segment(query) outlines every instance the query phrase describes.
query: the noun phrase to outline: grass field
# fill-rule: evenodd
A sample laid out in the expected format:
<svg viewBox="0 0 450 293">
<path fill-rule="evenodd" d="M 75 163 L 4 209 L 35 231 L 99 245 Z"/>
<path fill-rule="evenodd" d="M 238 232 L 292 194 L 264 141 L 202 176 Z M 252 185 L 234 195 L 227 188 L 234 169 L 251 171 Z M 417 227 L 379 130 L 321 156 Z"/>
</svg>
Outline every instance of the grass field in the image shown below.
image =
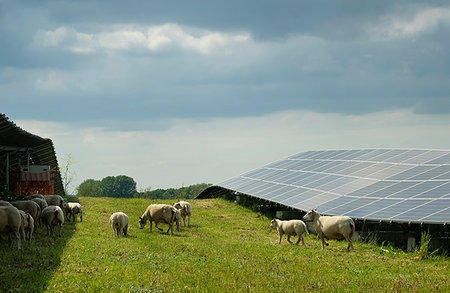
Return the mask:
<svg viewBox="0 0 450 293">
<path fill-rule="evenodd" d="M 181 227 L 181 231 L 172 236 L 160 232 L 155 229 L 150 233 L 148 224 L 143 230 L 139 229 L 138 218 L 152 201 L 140 199 L 80 198 L 85 211 L 83 222 L 64 223 L 62 237 L 47 237 L 42 227 L 37 230 L 32 241 L 23 243 L 23 249 L 19 252 L 3 240 L 0 244 L 0 292 L 180 292 L 291 292 L 314 291 L 339 292 L 450 292 L 450 262 L 448 258 L 438 257 L 419 261 L 416 253 L 407 253 L 393 249 L 384 249 L 372 244 L 355 243 L 355 251 L 347 253 L 345 249 L 347 245 L 344 241 L 330 241 L 330 246 L 322 252 L 319 238 L 309 234 L 305 239 L 307 246 L 289 245 L 285 238 L 279 246 L 276 231 L 269 229 L 270 219 L 233 203 L 220 199 L 192 200 L 193 214 L 190 227 Z M 114 238 L 109 222 L 110 215 L 117 211 L 123 211 L 130 217 L 129 237 Z M 168 229 L 163 223 L 160 227 Z"/>
</svg>

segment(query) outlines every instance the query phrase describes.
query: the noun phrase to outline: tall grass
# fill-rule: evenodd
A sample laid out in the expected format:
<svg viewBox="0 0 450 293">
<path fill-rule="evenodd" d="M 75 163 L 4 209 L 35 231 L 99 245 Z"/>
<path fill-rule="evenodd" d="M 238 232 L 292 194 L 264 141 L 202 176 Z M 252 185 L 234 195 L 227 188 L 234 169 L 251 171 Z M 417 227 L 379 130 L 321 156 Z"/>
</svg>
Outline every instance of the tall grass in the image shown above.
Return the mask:
<svg viewBox="0 0 450 293">
<path fill-rule="evenodd" d="M 346 252 L 346 241 L 330 241 L 330 246 L 323 251 L 317 236 L 311 234 L 305 237 L 306 246 L 289 245 L 284 239 L 279 246 L 276 231 L 269 228 L 270 219 L 231 202 L 219 199 L 192 200 L 193 214 L 191 218 L 192 227 L 183 227 L 173 236 L 154 230 L 150 233 L 148 224 L 142 231 L 138 227 L 138 218 L 152 201 L 140 199 L 79 198 L 85 212 L 82 223 L 64 223 L 63 237 L 48 238 L 41 227 L 37 232 L 33 241 L 25 243 L 21 252 L 9 247 L 5 240 L 0 245 L 0 291 L 46 292 L 294 292 L 311 291 L 340 292 L 381 291 L 450 292 L 449 262 L 447 258 L 437 257 L 425 262 L 417 262 L 416 254 L 402 253 L 379 254 L 379 247 L 374 244 L 355 243 L 355 252 Z M 123 211 L 130 217 L 129 237 L 115 238 L 108 222 L 110 214 L 117 211 Z"/>
</svg>

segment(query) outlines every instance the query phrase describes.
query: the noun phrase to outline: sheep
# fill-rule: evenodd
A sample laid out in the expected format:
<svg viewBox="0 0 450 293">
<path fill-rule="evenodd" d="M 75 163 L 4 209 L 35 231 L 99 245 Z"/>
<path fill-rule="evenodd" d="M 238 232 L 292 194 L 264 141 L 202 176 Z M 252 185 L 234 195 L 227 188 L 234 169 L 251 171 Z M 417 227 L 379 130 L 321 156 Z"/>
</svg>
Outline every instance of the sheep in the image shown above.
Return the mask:
<svg viewBox="0 0 450 293">
<path fill-rule="evenodd" d="M 353 251 L 354 249 L 351 239 L 355 231 L 355 223 L 350 217 L 346 216 L 321 216 L 317 211 L 317 209 L 311 210 L 302 218 L 306 221 L 313 221 L 313 226 L 322 242 L 322 251 L 325 247 L 330 245 L 325 241 L 325 238 L 330 239 L 341 239 L 345 238 L 348 243 L 347 252 L 351 247 Z"/>
<path fill-rule="evenodd" d="M 42 211 L 42 210 L 48 206 L 47 201 L 46 203 L 45 199 L 44 199 L 37 197 L 33 198 L 30 198 L 30 200 L 38 204 L 40 207 L 41 213 Z M 40 226 L 40 218 L 39 216 L 36 222 L 36 226 Z M 38 195 L 37 193 L 36 195 Z"/>
<path fill-rule="evenodd" d="M 17 240 L 17 244 L 18 250 L 21 250 L 21 233 L 22 221 L 20 213 L 18 209 L 14 207 L 10 206 L 0 206 L 0 233 L 6 233 L 10 235 L 12 233 Z M 11 243 L 11 237 L 9 237 L 10 245 Z"/>
<path fill-rule="evenodd" d="M 287 236 L 287 241 L 292 244 L 294 243 L 290 241 L 290 236 L 294 236 L 297 235 L 298 237 L 298 241 L 297 239 L 296 245 L 298 245 L 301 239 L 303 245 L 305 245 L 303 234 L 306 231 L 309 235 L 306 225 L 303 221 L 299 220 L 295 220 L 283 221 L 275 218 L 273 219 L 272 219 L 270 227 L 272 228 L 276 228 L 278 232 L 279 238 L 279 245 L 281 242 L 282 237 L 285 233 Z"/>
<path fill-rule="evenodd" d="M 81 204 L 74 202 L 68 202 L 70 203 L 65 203 L 64 206 L 67 218 L 70 223 L 70 219 L 72 216 L 74 223 L 75 221 L 75 216 L 76 214 L 80 214 L 80 222 L 82 222 L 83 218 L 83 210 Z"/>
<path fill-rule="evenodd" d="M 129 219 L 127 215 L 125 213 L 121 212 L 116 212 L 111 215 L 110 219 L 110 223 L 112 228 L 114 232 L 114 236 L 120 237 L 122 234 L 127 237 L 127 234 Z"/>
<path fill-rule="evenodd" d="M 187 215 L 188 218 L 188 226 L 190 226 L 190 218 L 192 209 L 190 203 L 189 203 L 185 201 L 180 201 L 176 203 L 175 202 L 174 207 L 181 211 L 181 218 L 182 216 L 184 226 L 186 226 L 185 219 Z"/>
<path fill-rule="evenodd" d="M 54 235 L 54 230 L 56 225 L 59 225 L 59 236 L 61 237 L 62 224 L 64 223 L 64 217 L 62 209 L 58 206 L 56 206 L 50 205 L 43 210 L 42 213 L 41 217 L 46 226 L 47 230 L 47 234 L 50 235 L 50 231 L 53 237 Z"/>
<path fill-rule="evenodd" d="M 64 207 L 64 203 L 65 201 L 63 197 L 59 195 L 48 195 L 44 197 L 48 205 L 49 206 L 53 205 L 55 206 L 59 206 L 62 210 Z"/>
<path fill-rule="evenodd" d="M 34 199 L 32 198 L 37 198 L 44 199 L 45 201 L 45 197 L 43 195 L 39 194 L 34 194 L 29 197 L 31 198 Z"/>
<path fill-rule="evenodd" d="M 34 222 L 33 218 L 30 214 L 25 212 L 21 210 L 19 210 L 20 213 L 22 218 L 23 240 L 31 240 L 33 232 L 34 232 Z"/>
<path fill-rule="evenodd" d="M 10 202 L 2 200 L 0 200 L 0 206 L 13 206 Z"/>
<path fill-rule="evenodd" d="M 41 214 L 41 210 L 39 205 L 36 202 L 28 200 L 23 200 L 21 201 L 14 201 L 10 202 L 11 204 L 20 210 L 24 210 L 23 211 L 28 213 L 33 217 L 35 226 L 36 227 L 37 222 Z"/>
<path fill-rule="evenodd" d="M 150 221 L 150 231 L 152 231 L 152 222 L 155 221 L 155 227 L 161 231 L 163 230 L 156 225 L 159 223 L 165 223 L 169 224 L 169 228 L 166 233 L 168 234 L 170 229 L 173 236 L 173 224 L 175 220 L 177 227 L 177 231 L 179 231 L 179 223 L 176 219 L 177 209 L 170 205 L 166 204 L 150 204 L 147 208 L 143 215 L 139 219 L 140 229 L 143 229 L 145 227 L 147 220 Z"/>
</svg>

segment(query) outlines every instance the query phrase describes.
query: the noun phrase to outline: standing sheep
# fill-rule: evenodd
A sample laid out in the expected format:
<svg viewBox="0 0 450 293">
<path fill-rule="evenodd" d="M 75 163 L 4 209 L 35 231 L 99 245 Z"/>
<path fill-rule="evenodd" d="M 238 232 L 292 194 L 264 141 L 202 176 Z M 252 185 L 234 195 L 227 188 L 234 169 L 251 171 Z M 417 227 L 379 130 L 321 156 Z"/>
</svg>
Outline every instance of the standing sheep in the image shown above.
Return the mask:
<svg viewBox="0 0 450 293">
<path fill-rule="evenodd" d="M 7 234 L 11 245 L 11 239 L 10 234 L 13 234 L 17 240 L 17 246 L 19 251 L 21 248 L 21 230 L 22 222 L 20 213 L 18 209 L 14 207 L 8 206 L 0 206 L 0 234 Z"/>
<path fill-rule="evenodd" d="M 175 202 L 174 207 L 179 210 L 180 210 L 181 216 L 183 220 L 183 225 L 186 226 L 185 219 L 187 215 L 188 218 L 188 226 L 190 226 L 190 217 L 192 213 L 192 209 L 190 203 L 189 203 L 185 201 L 180 201 L 176 203 Z"/>
<path fill-rule="evenodd" d="M 62 210 L 59 206 L 55 206 L 51 205 L 43 209 L 41 217 L 46 226 L 47 230 L 47 234 L 50 235 L 50 231 L 53 237 L 54 235 L 54 230 L 56 225 L 60 226 L 59 227 L 59 236 L 61 237 L 62 224 L 64 223 L 64 215 Z"/>
<path fill-rule="evenodd" d="M 33 201 L 29 200 L 24 200 L 20 201 L 14 201 L 10 202 L 11 204 L 20 210 L 30 214 L 33 217 L 34 221 L 35 226 L 41 214 L 41 210 L 39 205 Z"/>
<path fill-rule="evenodd" d="M 53 205 L 54 206 L 59 206 L 62 210 L 64 207 L 64 203 L 65 201 L 63 197 L 59 195 L 48 195 L 44 197 L 48 205 L 49 206 Z"/>
<path fill-rule="evenodd" d="M 125 213 L 121 212 L 116 212 L 111 215 L 110 219 L 110 223 L 112 228 L 114 232 L 114 237 L 119 237 L 123 234 L 125 236 L 127 236 L 127 232 L 129 220 L 128 216 Z"/>
<path fill-rule="evenodd" d="M 321 216 L 317 211 L 317 209 L 311 210 L 302 218 L 306 221 L 313 221 L 313 225 L 316 231 L 322 242 L 322 250 L 329 245 L 325 240 L 325 238 L 332 239 L 341 239 L 345 238 L 348 243 L 347 252 L 351 247 L 353 251 L 354 249 L 351 239 L 353 235 L 355 230 L 355 226 L 354 222 L 350 217 L 346 216 Z"/>
<path fill-rule="evenodd" d="M 80 222 L 82 222 L 83 218 L 83 210 L 81 204 L 73 202 L 68 202 L 70 203 L 65 203 L 64 206 L 66 214 L 66 216 L 69 222 L 71 217 L 75 223 L 75 216 L 76 214 L 80 214 Z"/>
<path fill-rule="evenodd" d="M 270 228 L 276 228 L 278 232 L 279 236 L 279 245 L 281 242 L 282 237 L 285 233 L 287 236 L 287 241 L 292 244 L 294 243 L 290 240 L 290 236 L 294 236 L 297 235 L 298 237 L 298 241 L 297 239 L 296 245 L 298 245 L 301 239 L 303 245 L 305 245 L 303 234 L 305 232 L 309 233 L 308 232 L 306 225 L 303 221 L 299 220 L 294 220 L 284 221 L 274 218 L 271 222 Z"/>
<path fill-rule="evenodd" d="M 164 204 L 150 204 L 147 208 L 143 215 L 139 219 L 140 229 L 143 229 L 145 227 L 147 220 L 150 221 L 150 231 L 152 231 L 152 222 L 155 221 L 155 227 L 162 231 L 162 229 L 156 226 L 159 223 L 165 223 L 169 224 L 169 228 L 166 233 L 168 234 L 170 229 L 173 236 L 173 224 L 175 220 L 177 227 L 177 231 L 179 231 L 179 223 L 176 219 L 177 209 L 170 205 Z"/>
<path fill-rule="evenodd" d="M 19 210 L 22 220 L 22 224 L 21 229 L 23 229 L 23 234 L 22 232 L 23 240 L 30 240 L 32 239 L 32 235 L 35 227 L 33 217 L 28 213 L 23 212 L 25 211 Z"/>
</svg>

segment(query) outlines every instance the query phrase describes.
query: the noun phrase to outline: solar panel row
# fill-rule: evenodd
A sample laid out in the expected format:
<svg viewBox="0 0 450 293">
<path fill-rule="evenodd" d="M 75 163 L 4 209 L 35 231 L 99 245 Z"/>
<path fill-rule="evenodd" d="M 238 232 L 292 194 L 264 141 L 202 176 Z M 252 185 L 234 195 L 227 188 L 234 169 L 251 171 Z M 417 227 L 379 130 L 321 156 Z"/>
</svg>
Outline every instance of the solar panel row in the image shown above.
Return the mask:
<svg viewBox="0 0 450 293">
<path fill-rule="evenodd" d="M 221 183 L 220 186 L 305 211 L 315 207 L 324 214 L 343 215 L 364 219 L 421 222 L 445 223 L 450 222 L 450 151 L 432 150 L 365 149 L 364 149 L 360 150 L 312 151 L 298 154 L 244 174 Z"/>
</svg>

